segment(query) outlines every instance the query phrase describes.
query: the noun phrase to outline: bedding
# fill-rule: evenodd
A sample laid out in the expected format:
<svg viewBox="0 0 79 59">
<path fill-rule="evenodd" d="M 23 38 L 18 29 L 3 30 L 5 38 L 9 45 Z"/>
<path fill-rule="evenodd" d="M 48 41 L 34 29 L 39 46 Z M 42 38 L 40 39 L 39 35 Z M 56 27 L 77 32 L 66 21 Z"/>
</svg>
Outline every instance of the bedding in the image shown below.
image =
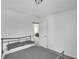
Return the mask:
<svg viewBox="0 0 79 59">
<path fill-rule="evenodd" d="M 2 54 L 2 59 L 4 59 L 5 56 L 12 53 L 25 49 L 29 48 L 36 45 L 36 44 L 33 43 L 33 44 L 26 45 L 15 48 L 5 52 Z"/>
<path fill-rule="evenodd" d="M 4 59 L 56 59 L 58 55 L 59 54 L 55 53 L 55 51 L 42 47 L 38 46 L 32 46 L 32 47 L 25 49 L 23 49 L 19 51 L 12 53 L 10 53 L 4 56 Z"/>
<path fill-rule="evenodd" d="M 22 46 L 30 44 L 33 44 L 34 42 L 29 40 L 28 41 L 18 42 L 7 45 L 8 50 L 16 48 Z"/>
</svg>

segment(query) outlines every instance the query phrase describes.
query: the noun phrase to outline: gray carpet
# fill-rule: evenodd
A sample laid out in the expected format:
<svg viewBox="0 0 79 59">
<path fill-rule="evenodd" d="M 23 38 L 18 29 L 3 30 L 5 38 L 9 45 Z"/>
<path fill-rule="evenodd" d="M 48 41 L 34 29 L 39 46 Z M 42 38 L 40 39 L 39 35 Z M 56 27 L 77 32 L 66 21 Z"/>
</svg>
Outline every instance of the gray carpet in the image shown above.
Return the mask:
<svg viewBox="0 0 79 59">
<path fill-rule="evenodd" d="M 9 54 L 4 57 L 4 59 L 56 59 L 57 55 L 52 51 L 46 48 L 41 47 L 37 46 L 33 46 L 33 47 L 19 51 Z"/>
</svg>

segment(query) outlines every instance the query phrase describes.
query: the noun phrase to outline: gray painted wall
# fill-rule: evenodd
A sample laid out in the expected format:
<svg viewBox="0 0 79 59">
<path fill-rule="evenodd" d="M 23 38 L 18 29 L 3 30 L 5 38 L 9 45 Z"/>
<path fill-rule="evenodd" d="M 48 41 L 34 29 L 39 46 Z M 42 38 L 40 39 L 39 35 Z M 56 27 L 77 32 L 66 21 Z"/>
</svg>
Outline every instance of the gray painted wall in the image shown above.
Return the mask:
<svg viewBox="0 0 79 59">
<path fill-rule="evenodd" d="M 32 34 L 33 32 L 33 26 L 32 22 L 33 18 L 30 16 L 25 15 L 21 13 L 16 12 L 11 10 L 6 9 L 2 9 L 1 13 L 2 11 L 1 15 L 2 13 L 1 18 L 1 37 L 19 37 Z"/>
<path fill-rule="evenodd" d="M 45 21 L 46 22 L 47 21 L 48 22 L 48 26 L 47 26 L 44 28 L 48 27 L 47 32 L 48 32 L 47 36 L 48 38 L 48 45 L 47 45 L 49 49 L 50 49 L 60 52 L 64 50 L 66 52 L 64 53 L 68 55 L 76 58 L 77 56 L 77 44 L 76 46 L 77 42 L 77 13 L 76 9 L 68 11 L 67 11 L 60 13 L 56 14 L 43 18 Z M 45 40 L 41 38 L 41 41 L 47 41 L 47 40 Z M 44 45 L 41 46 L 45 46 L 43 43 L 43 42 L 41 42 L 39 43 Z M 43 30 L 44 31 L 42 27 L 41 30 Z M 44 24 L 40 25 L 43 26 L 43 25 Z M 43 36 L 44 35 L 40 36 L 43 37 Z"/>
</svg>

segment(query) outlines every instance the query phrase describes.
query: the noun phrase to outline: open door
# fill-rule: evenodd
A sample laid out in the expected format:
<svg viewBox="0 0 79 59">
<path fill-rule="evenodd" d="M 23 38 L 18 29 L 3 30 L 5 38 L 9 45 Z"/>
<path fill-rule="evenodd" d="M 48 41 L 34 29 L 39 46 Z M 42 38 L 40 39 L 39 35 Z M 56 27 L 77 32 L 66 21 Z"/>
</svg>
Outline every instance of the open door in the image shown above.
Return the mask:
<svg viewBox="0 0 79 59">
<path fill-rule="evenodd" d="M 48 46 L 48 42 L 47 37 L 48 39 L 47 35 L 48 37 L 47 32 L 48 26 L 47 22 L 48 24 L 47 19 L 46 21 L 40 22 L 40 24 L 39 29 L 40 27 L 39 32 L 39 45 L 47 48 Z"/>
</svg>

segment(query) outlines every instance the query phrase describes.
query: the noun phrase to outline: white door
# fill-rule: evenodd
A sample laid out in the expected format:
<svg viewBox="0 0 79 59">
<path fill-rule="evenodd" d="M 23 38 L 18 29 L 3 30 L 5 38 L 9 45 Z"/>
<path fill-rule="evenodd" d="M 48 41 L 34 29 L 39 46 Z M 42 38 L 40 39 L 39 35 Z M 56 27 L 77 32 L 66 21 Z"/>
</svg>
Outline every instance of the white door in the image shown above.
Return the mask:
<svg viewBox="0 0 79 59">
<path fill-rule="evenodd" d="M 47 35 L 47 21 L 42 21 L 44 22 L 40 22 L 39 33 L 39 45 L 47 48 L 48 44 Z"/>
</svg>

